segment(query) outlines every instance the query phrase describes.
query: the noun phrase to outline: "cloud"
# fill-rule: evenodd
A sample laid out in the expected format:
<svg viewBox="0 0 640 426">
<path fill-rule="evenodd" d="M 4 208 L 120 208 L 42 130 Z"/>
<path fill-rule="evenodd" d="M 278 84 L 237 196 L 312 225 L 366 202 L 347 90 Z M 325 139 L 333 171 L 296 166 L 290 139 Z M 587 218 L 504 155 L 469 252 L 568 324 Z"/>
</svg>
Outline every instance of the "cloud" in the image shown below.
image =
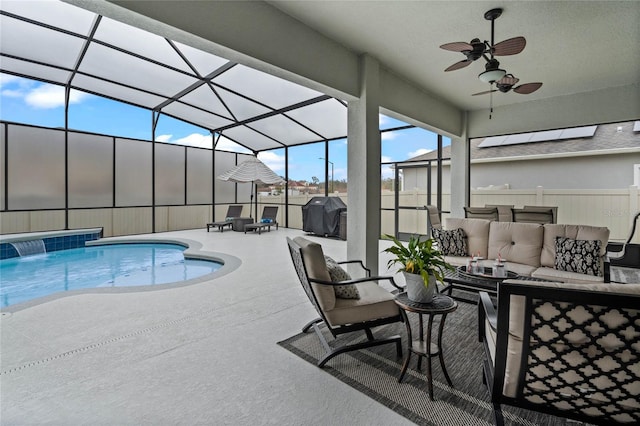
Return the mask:
<svg viewBox="0 0 640 426">
<path fill-rule="evenodd" d="M 393 161 L 392 157 L 386 156 L 382 155 L 384 156 L 381 156 L 381 162 L 384 163 L 392 162 Z"/>
<path fill-rule="evenodd" d="M 205 135 L 197 133 L 194 133 L 180 139 L 172 140 L 166 139 L 165 142 L 169 142 L 177 144 L 197 147 L 210 148 L 212 147 L 212 139 L 211 135 Z M 168 136 L 169 138 L 173 135 L 163 135 L 160 137 Z"/>
<path fill-rule="evenodd" d="M 168 134 L 170 135 L 162 135 L 156 136 L 156 141 L 159 142 L 169 142 L 171 138 L 174 135 Z"/>
<path fill-rule="evenodd" d="M 386 141 L 395 139 L 397 135 L 397 132 L 387 131 L 389 132 L 381 132 L 381 141 Z"/>
<path fill-rule="evenodd" d="M 285 166 L 285 161 L 284 156 L 280 156 L 273 152 L 262 152 L 258 154 L 258 159 L 264 163 L 275 172 L 278 174 L 284 174 Z"/>
<path fill-rule="evenodd" d="M 432 151 L 432 150 L 427 149 L 423 148 L 418 149 L 418 150 L 411 152 L 408 153 L 408 158 L 411 158 L 416 157 L 421 155 L 426 154 Z"/>
<path fill-rule="evenodd" d="M 251 153 L 251 151 L 234 142 L 230 140 L 224 136 L 221 136 L 218 141 L 216 145 L 216 150 L 221 150 L 242 153 Z"/>
<path fill-rule="evenodd" d="M 25 102 L 32 107 L 42 109 L 50 109 L 60 107 L 65 105 L 65 91 L 64 87 L 50 84 L 43 84 L 30 90 L 25 96 Z M 90 95 L 86 93 L 74 90 L 71 90 L 69 100 L 70 104 L 77 104 L 88 98 Z"/>
</svg>

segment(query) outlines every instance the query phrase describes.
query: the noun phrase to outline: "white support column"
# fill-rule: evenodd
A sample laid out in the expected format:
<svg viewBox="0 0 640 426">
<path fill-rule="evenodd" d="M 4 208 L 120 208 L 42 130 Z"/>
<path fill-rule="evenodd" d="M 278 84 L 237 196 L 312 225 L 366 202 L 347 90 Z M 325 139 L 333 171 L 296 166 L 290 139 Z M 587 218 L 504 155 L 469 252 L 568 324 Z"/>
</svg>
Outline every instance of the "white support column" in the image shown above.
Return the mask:
<svg viewBox="0 0 640 426">
<path fill-rule="evenodd" d="M 379 252 L 381 185 L 380 178 L 381 145 L 379 129 L 379 62 L 366 54 L 360 57 L 360 99 L 348 102 L 348 177 L 349 193 L 347 223 L 347 258 L 352 259 L 362 259 L 374 274 L 378 275 L 378 260 Z"/>
<path fill-rule="evenodd" d="M 468 127 L 468 114 L 466 111 L 463 115 L 462 135 L 458 138 L 452 138 L 451 145 L 451 217 L 464 217 L 464 207 L 467 201 L 467 196 L 470 192 L 469 178 L 470 150 L 467 143 Z"/>
</svg>

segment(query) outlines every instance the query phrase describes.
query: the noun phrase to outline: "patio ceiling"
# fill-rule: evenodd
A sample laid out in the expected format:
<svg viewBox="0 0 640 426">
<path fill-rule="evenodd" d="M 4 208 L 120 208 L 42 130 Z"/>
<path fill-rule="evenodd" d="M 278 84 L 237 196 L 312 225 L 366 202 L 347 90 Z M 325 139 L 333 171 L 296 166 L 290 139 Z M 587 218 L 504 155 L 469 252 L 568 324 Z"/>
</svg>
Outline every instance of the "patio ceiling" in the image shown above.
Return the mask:
<svg viewBox="0 0 640 426">
<path fill-rule="evenodd" d="M 1 5 L 0 28 L 0 72 L 37 80 L 99 95 L 164 114 L 210 130 L 255 152 L 288 146 L 345 137 L 347 133 L 347 112 L 346 103 L 319 92 L 180 43 L 66 3 L 55 1 L 40 2 L 3 1 Z"/>
</svg>

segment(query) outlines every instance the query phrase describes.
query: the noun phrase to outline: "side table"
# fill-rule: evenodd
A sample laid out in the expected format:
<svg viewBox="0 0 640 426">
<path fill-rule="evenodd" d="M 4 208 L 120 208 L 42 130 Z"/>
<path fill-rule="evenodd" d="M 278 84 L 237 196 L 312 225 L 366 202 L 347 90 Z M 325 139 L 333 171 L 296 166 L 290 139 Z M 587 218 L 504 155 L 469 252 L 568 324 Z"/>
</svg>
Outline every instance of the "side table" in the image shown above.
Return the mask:
<svg viewBox="0 0 640 426">
<path fill-rule="evenodd" d="M 408 341 L 408 348 L 407 355 L 404 361 L 398 382 L 401 382 L 406 372 L 412 353 L 418 354 L 418 370 L 421 370 L 421 365 L 422 357 L 427 358 L 427 369 L 428 389 L 431 400 L 434 400 L 433 393 L 433 384 L 431 362 L 431 358 L 435 356 L 439 357 L 441 367 L 449 385 L 453 386 L 452 382 L 445 367 L 442 343 L 442 337 L 446 316 L 457 309 L 458 305 L 451 297 L 440 294 L 436 294 L 431 303 L 420 303 L 414 302 L 408 299 L 407 293 L 401 293 L 395 296 L 395 303 L 401 308 L 400 311 L 406 326 Z M 407 316 L 407 312 L 417 313 L 419 317 L 419 339 L 413 340 L 411 325 Z M 431 342 L 433 320 L 436 315 L 441 315 L 437 341 L 437 345 Z M 428 324 L 426 330 L 426 340 L 424 334 L 423 315 L 428 315 Z"/>
<path fill-rule="evenodd" d="M 246 224 L 250 224 L 254 222 L 253 218 L 243 217 L 237 217 L 232 219 L 232 229 L 233 231 L 244 232 L 245 226 Z"/>
</svg>

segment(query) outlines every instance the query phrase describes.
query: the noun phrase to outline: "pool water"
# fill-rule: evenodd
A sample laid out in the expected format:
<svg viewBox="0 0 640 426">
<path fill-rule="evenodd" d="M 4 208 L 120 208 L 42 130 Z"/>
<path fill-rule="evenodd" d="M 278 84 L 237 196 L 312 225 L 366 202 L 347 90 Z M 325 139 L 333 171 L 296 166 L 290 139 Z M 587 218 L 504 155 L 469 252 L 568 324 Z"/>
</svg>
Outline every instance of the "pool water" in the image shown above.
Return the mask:
<svg viewBox="0 0 640 426">
<path fill-rule="evenodd" d="M 0 306 L 4 307 L 60 292 L 81 289 L 107 287 L 141 286 L 163 284 L 188 280 L 212 273 L 221 268 L 222 263 L 192 259 L 185 259 L 183 253 L 185 247 L 173 244 L 137 244 L 100 245 L 7 259 L 0 261 Z"/>
</svg>

